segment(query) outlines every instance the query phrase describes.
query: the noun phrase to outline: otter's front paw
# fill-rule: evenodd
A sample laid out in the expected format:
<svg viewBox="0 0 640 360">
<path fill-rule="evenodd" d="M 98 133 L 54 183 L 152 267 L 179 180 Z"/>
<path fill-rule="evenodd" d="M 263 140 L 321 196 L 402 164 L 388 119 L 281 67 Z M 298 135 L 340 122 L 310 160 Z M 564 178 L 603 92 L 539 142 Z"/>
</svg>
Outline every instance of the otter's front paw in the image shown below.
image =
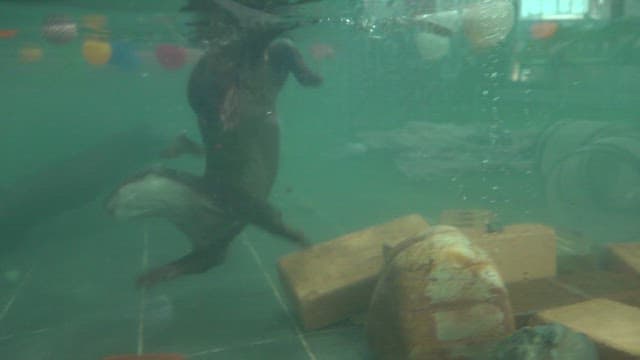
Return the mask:
<svg viewBox="0 0 640 360">
<path fill-rule="evenodd" d="M 161 267 L 155 268 L 148 271 L 139 276 L 136 281 L 136 288 L 150 288 L 158 284 L 158 283 L 168 281 L 179 276 L 182 272 L 174 265 L 166 265 Z"/>
<path fill-rule="evenodd" d="M 296 79 L 302 86 L 309 87 L 317 87 L 323 84 L 323 77 L 311 71 L 306 71 L 296 74 L 295 75 Z"/>
<path fill-rule="evenodd" d="M 301 231 L 294 229 L 290 228 L 289 227 L 287 236 L 288 238 L 299 246 L 303 248 L 307 248 L 311 246 L 311 244 L 305 234 Z"/>
</svg>

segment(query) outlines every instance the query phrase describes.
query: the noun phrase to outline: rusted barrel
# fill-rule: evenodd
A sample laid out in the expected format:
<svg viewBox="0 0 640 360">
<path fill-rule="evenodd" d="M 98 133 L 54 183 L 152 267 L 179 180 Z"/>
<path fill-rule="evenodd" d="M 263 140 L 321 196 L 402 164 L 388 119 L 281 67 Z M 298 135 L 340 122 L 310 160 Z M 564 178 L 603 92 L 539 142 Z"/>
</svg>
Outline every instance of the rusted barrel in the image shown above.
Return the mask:
<svg viewBox="0 0 640 360">
<path fill-rule="evenodd" d="M 410 238 L 385 251 L 385 262 L 371 299 L 366 330 L 369 343 L 378 360 L 410 359 L 414 360 L 429 359 L 450 360 L 477 359 L 476 355 L 498 340 L 503 338 L 514 330 L 514 320 L 506 288 L 492 259 L 481 249 L 467 238 L 460 230 L 450 226 L 439 225 L 432 228 L 422 237 Z"/>
</svg>

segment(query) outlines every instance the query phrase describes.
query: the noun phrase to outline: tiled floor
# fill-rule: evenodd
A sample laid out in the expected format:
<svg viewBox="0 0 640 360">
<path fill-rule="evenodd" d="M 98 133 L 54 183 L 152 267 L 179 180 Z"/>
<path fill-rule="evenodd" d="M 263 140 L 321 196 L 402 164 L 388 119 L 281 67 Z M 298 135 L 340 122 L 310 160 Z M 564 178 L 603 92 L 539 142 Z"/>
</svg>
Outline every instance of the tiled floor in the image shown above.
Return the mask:
<svg viewBox="0 0 640 360">
<path fill-rule="evenodd" d="M 0 358 L 16 360 L 77 360 L 100 359 L 107 355 L 134 353 L 141 347 L 147 352 L 173 352 L 183 354 L 189 359 L 368 359 L 362 328 L 356 325 L 346 325 L 314 332 L 302 332 L 296 324 L 281 291 L 275 268 L 277 257 L 295 249 L 291 245 L 251 228 L 236 240 L 225 264 L 203 275 L 191 277 L 159 286 L 146 293 L 135 290 L 132 285 L 134 277 L 140 270 L 143 256 L 145 228 L 149 238 L 148 252 L 150 265 L 157 265 L 173 259 L 186 250 L 187 244 L 171 226 L 161 222 L 119 224 L 107 219 L 94 209 L 83 209 L 40 227 L 30 237 L 30 243 L 8 259 L 3 258 L 0 269 L 4 274 L 0 282 Z M 142 297 L 145 301 L 144 319 L 140 320 Z M 11 277 L 10 270 L 19 270 L 19 276 Z M 143 336 L 139 337 L 141 323 Z"/>
</svg>

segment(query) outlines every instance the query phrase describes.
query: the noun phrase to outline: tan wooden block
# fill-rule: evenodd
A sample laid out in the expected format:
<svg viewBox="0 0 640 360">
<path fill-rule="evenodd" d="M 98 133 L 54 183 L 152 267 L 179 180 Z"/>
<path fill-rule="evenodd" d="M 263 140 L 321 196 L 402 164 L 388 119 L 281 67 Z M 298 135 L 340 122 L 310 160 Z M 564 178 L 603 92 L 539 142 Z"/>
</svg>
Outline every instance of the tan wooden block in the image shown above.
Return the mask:
<svg viewBox="0 0 640 360">
<path fill-rule="evenodd" d="M 486 251 L 495 263 L 505 283 L 510 283 L 549 277 L 554 277 L 556 273 L 556 235 L 552 228 L 538 224 L 519 224 L 506 226 L 501 231 L 489 233 L 472 231 L 466 231 L 472 242 Z"/>
<path fill-rule="evenodd" d="M 569 289 L 573 289 L 573 291 L 582 293 L 592 298 L 608 298 L 612 295 L 631 291 L 640 290 L 640 278 L 632 274 L 614 272 L 610 271 L 595 271 L 566 275 L 558 278 L 558 281 Z"/>
<path fill-rule="evenodd" d="M 615 243 L 607 245 L 610 255 L 611 267 L 616 270 L 620 271 L 629 272 L 636 274 L 640 274 L 640 242 L 634 242 L 632 243 Z"/>
<path fill-rule="evenodd" d="M 525 325 L 535 314 L 541 311 L 561 306 L 568 305 L 596 298 L 605 298 L 633 306 L 640 306 L 640 279 L 633 275 L 602 271 L 596 271 L 557 277 L 558 278 L 548 278 L 517 282 L 508 285 L 508 289 L 512 306 L 518 327 Z"/>
<path fill-rule="evenodd" d="M 487 226 L 495 219 L 495 215 L 492 211 L 485 209 L 449 209 L 444 211 L 440 214 L 439 223 L 441 225 L 448 225 L 463 229 L 472 229 L 483 232 L 487 231 Z"/>
<path fill-rule="evenodd" d="M 602 246 L 587 238 L 580 233 L 573 231 L 569 231 L 565 229 L 556 229 L 557 241 L 557 271 L 559 275 L 597 271 L 602 269 Z"/>
<path fill-rule="evenodd" d="M 598 271 L 603 269 L 602 264 L 601 254 L 595 252 L 590 254 L 570 255 L 558 255 L 557 260 L 557 275 L 566 275 L 578 273 Z"/>
<path fill-rule="evenodd" d="M 367 310 L 378 274 L 384 263 L 382 249 L 384 245 L 393 246 L 406 239 L 425 231 L 429 225 L 420 215 L 412 214 L 386 223 L 351 233 L 329 241 L 318 244 L 306 250 L 286 255 L 279 260 L 278 267 L 283 286 L 292 303 L 298 317 L 305 329 L 316 329 L 339 321 L 359 312 Z"/>
<path fill-rule="evenodd" d="M 613 360 L 640 359 L 640 309 L 606 299 L 594 299 L 588 301 L 547 310 L 538 313 L 534 319 L 532 324 L 549 323 L 559 323 L 588 336 L 598 345 L 601 359 Z"/>
<path fill-rule="evenodd" d="M 541 311 L 548 309 L 580 302 L 588 299 L 582 294 L 570 290 L 554 279 L 547 278 L 512 283 L 507 286 L 516 323 L 518 328 L 528 324 L 532 316 Z"/>
<path fill-rule="evenodd" d="M 633 307 L 640 308 L 640 288 L 637 288 L 636 290 L 617 293 L 607 296 L 608 299 L 622 303 Z"/>
</svg>

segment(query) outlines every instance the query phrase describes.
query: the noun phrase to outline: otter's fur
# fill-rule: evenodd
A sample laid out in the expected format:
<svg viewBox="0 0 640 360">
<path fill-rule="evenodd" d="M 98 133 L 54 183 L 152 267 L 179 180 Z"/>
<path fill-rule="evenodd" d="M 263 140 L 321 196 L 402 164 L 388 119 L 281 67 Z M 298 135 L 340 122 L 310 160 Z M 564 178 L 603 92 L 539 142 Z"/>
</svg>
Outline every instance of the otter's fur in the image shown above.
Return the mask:
<svg viewBox="0 0 640 360">
<path fill-rule="evenodd" d="M 305 65 L 301 55 L 289 40 L 277 39 L 290 25 L 278 22 L 277 17 L 246 8 L 229 0 L 214 0 L 207 3 L 207 11 L 216 10 L 212 15 L 218 27 L 223 19 L 234 30 L 228 32 L 229 38 L 212 38 L 209 49 L 194 67 L 188 85 L 188 100 L 197 117 L 206 163 L 204 175 L 199 176 L 168 169 L 153 169 L 127 181 L 116 190 L 108 200 L 107 207 L 113 214 L 126 218 L 155 216 L 167 218 L 188 236 L 192 245 L 192 252 L 172 263 L 151 270 L 139 277 L 137 282 L 138 286 L 149 286 L 187 274 L 205 271 L 221 262 L 230 242 L 248 224 L 254 224 L 270 232 L 300 244 L 305 243 L 304 235 L 284 223 L 280 214 L 267 200 L 278 171 L 279 147 L 279 128 L 275 106 L 277 97 L 290 72 L 304 86 L 319 86 L 323 80 Z M 252 21 L 257 14 L 263 14 L 268 21 Z M 199 2 L 193 2 L 190 10 L 196 10 Z"/>
</svg>

